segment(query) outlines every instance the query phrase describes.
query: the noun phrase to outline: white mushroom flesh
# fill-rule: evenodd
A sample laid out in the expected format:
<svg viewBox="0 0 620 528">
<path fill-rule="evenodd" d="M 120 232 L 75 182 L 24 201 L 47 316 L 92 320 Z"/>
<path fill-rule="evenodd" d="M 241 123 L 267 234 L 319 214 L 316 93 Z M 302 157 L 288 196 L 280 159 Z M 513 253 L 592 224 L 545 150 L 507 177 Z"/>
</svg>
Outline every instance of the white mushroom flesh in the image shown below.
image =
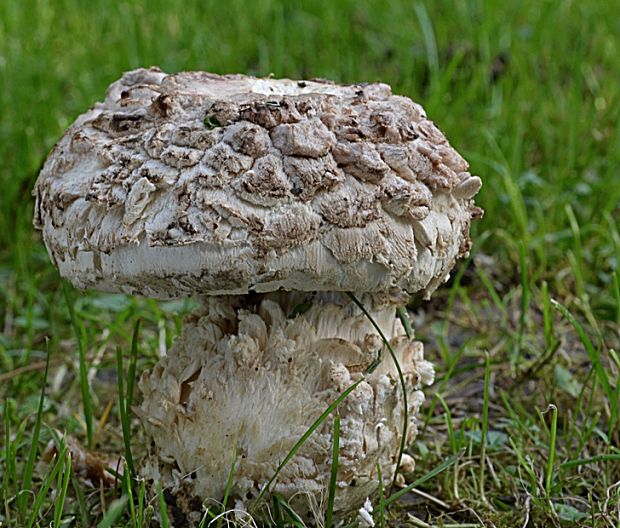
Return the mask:
<svg viewBox="0 0 620 528">
<path fill-rule="evenodd" d="M 343 294 L 275 293 L 255 296 L 251 301 L 243 297 L 206 297 L 202 310 L 187 319 L 184 330 L 167 357 L 141 379 L 140 386 L 145 398 L 138 414 L 154 444 L 145 475 L 162 481 L 176 498 L 176 505 L 191 504 L 191 496 L 222 499 L 234 454 L 236 458 L 232 495 L 247 502 L 254 499 L 298 440 L 340 394 L 358 380 L 364 380 L 337 408 L 341 423 L 335 511 L 340 515 L 355 508 L 377 489 L 377 463 L 381 468 L 385 487 L 389 486 L 394 473 L 403 431 L 403 396 L 395 366 L 373 323 Z M 310 437 L 280 473 L 272 489 L 290 500 L 299 513 L 325 508 L 332 459 L 333 413 Z M 408 338 L 395 314 L 395 306 L 360 295 L 391 345 L 403 371 L 408 395 L 408 443 L 416 436 L 416 416 L 424 398 L 419 388 L 432 382 L 432 365 L 423 359 L 421 343 Z M 385 357 L 372 373 L 366 372 L 381 353 Z M 296 305 L 308 310 L 294 316 Z"/>
</svg>

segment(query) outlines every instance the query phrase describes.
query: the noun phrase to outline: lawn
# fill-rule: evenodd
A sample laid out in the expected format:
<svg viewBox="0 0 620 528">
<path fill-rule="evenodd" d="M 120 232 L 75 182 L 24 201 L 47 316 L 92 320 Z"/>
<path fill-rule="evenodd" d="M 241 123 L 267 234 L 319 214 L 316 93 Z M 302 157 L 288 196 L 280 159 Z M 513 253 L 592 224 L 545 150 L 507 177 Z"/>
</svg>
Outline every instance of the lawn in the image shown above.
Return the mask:
<svg viewBox="0 0 620 528">
<path fill-rule="evenodd" d="M 620 527 L 620 87 L 620 11 L 616 2 L 595 0 L 451 0 L 410 2 L 357 0 L 274 1 L 205 1 L 3 0 L 0 4 L 0 456 L 0 526 L 139 526 L 150 517 L 156 527 L 165 497 L 125 478 L 122 484 L 92 488 L 76 473 L 70 473 L 66 449 L 48 466 L 43 457 L 49 443 L 65 435 L 113 459 L 124 453 L 118 391 L 117 348 L 124 360 L 125 382 L 133 344 L 138 349 L 137 372 L 151 367 L 179 333 L 183 316 L 195 306 L 191 300 L 164 302 L 74 290 L 61 282 L 32 223 L 32 187 L 46 155 L 71 122 L 105 94 L 106 87 L 126 70 L 155 64 L 168 72 L 194 69 L 296 78 L 323 77 L 340 82 L 383 81 L 420 103 L 485 183 L 476 201 L 486 215 L 473 226 L 474 249 L 429 303 L 412 297 L 409 316 L 438 374 L 435 384 L 427 391 L 416 440 L 407 450 L 417 462 L 413 479 L 429 476 L 390 504 L 383 521 L 386 526 L 598 526 Z M 129 411 L 123 425 L 131 432 L 133 458 L 138 462 L 145 450 L 141 428 Z M 277 527 L 294 523 L 284 508 Z M 132 338 L 138 319 L 141 330 Z"/>
</svg>

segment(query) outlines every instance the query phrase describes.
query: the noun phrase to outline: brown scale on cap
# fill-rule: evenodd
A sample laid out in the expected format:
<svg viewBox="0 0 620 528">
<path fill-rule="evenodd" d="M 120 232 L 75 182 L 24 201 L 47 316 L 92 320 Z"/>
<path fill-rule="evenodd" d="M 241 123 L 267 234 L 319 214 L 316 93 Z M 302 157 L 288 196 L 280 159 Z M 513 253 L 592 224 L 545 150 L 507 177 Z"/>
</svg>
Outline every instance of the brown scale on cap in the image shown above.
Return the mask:
<svg viewBox="0 0 620 528">
<path fill-rule="evenodd" d="M 62 273 L 81 287 L 94 286 L 108 290 L 134 291 L 140 277 L 156 274 L 158 269 L 168 277 L 182 274 L 189 291 L 148 291 L 162 298 L 191 293 L 239 293 L 280 276 L 279 286 L 287 288 L 287 277 L 302 273 L 305 266 L 342 266 L 342 272 L 308 283 L 308 290 L 424 290 L 437 274 L 446 275 L 456 259 L 467 252 L 470 219 L 478 214 L 471 199 L 480 187 L 480 179 L 467 173 L 467 163 L 452 149 L 436 126 L 426 118 L 422 107 L 404 97 L 393 96 L 387 84 L 341 86 L 326 82 L 260 79 L 238 75 L 220 76 L 197 71 L 168 75 L 154 68 L 129 72 L 109 88 L 107 98 L 77 120 L 50 155 L 37 182 L 37 224 Z M 430 251 L 433 274 L 416 270 L 416 261 L 398 261 L 405 267 L 399 270 L 387 251 L 407 241 Z M 222 260 L 197 261 L 198 269 L 166 269 L 168 258 L 177 261 L 189 256 L 174 249 L 194 245 L 199 253 L 221 251 Z M 248 263 L 248 272 L 231 292 L 218 290 L 215 278 L 239 258 Z M 230 222 L 228 215 L 211 214 L 223 208 L 237 211 L 232 216 L 255 218 L 261 225 L 278 225 L 277 235 Z M 309 218 L 321 217 L 320 226 L 300 240 Z M 351 272 L 350 266 L 371 264 L 368 277 Z M 348 251 L 333 250 L 334 240 L 347 240 Z M 93 254 L 101 258 L 100 272 L 92 273 Z M 445 221 L 423 223 L 433 211 Z M 155 249 L 162 246 L 171 249 L 165 258 Z M 140 245 L 140 253 L 131 258 L 131 248 Z M 263 275 L 256 271 L 267 267 L 276 271 Z M 454 240 L 452 249 L 446 251 L 446 240 Z M 213 268 L 213 274 L 204 273 L 207 264 Z M 368 284 L 353 284 L 353 277 Z"/>
</svg>

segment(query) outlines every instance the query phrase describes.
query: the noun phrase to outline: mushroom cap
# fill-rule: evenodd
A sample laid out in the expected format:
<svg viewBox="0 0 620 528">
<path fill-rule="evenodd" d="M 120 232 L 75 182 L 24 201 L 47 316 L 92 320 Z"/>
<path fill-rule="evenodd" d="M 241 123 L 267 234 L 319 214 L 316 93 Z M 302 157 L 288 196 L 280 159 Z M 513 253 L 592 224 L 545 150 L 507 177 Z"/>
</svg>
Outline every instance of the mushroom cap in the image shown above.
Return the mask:
<svg viewBox="0 0 620 528">
<path fill-rule="evenodd" d="M 168 75 L 156 68 L 129 71 L 109 87 L 106 98 L 77 119 L 48 156 L 35 187 L 35 226 L 43 230 L 45 244 L 60 273 L 78 287 L 167 298 L 197 294 L 241 294 L 250 291 L 300 290 L 304 291 L 431 292 L 445 279 L 457 258 L 468 254 L 470 220 L 482 214 L 472 201 L 482 182 L 467 171 L 468 164 L 449 144 L 418 104 L 405 97 L 394 96 L 386 84 L 337 85 L 324 80 L 302 81 L 192 72 Z"/>
</svg>

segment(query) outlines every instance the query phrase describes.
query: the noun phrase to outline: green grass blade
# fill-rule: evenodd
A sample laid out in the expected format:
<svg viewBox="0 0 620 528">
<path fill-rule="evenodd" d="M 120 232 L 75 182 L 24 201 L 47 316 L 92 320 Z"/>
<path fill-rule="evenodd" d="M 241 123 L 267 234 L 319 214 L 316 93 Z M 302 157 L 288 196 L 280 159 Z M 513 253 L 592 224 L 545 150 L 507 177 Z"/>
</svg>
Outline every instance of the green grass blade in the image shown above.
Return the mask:
<svg viewBox="0 0 620 528">
<path fill-rule="evenodd" d="M 509 437 L 509 442 L 517 458 L 519 465 L 525 472 L 529 478 L 529 491 L 533 496 L 537 488 L 538 479 L 536 474 L 530 462 L 524 454 L 522 449 L 517 445 L 513 439 Z"/>
<path fill-rule="evenodd" d="M 333 433 L 332 456 L 330 477 L 330 481 L 328 491 L 328 496 L 326 514 L 326 519 L 325 528 L 332 528 L 333 524 L 333 512 L 338 470 L 340 435 L 340 418 L 337 414 L 334 418 Z"/>
<path fill-rule="evenodd" d="M 527 256 L 525 244 L 522 241 L 519 245 L 519 253 L 521 288 L 521 307 L 519 318 L 519 324 L 517 342 L 512 360 L 514 367 L 518 370 L 520 363 L 527 320 L 527 316 L 529 304 L 529 286 L 527 264 Z"/>
<path fill-rule="evenodd" d="M 613 276 L 613 284 L 614 296 L 616 307 L 616 324 L 620 325 L 620 273 L 617 269 Z"/>
<path fill-rule="evenodd" d="M 484 387 L 483 400 L 483 408 L 481 428 L 480 468 L 480 477 L 479 490 L 481 499 L 486 502 L 485 486 L 486 453 L 488 434 L 489 410 L 490 386 L 490 355 L 486 351 L 485 356 Z"/>
<path fill-rule="evenodd" d="M 454 432 L 454 427 L 451 412 L 445 400 L 441 394 L 437 393 L 436 397 L 440 402 L 444 411 L 445 418 L 448 436 L 452 453 L 453 455 L 457 453 L 458 449 L 456 436 Z"/>
<path fill-rule="evenodd" d="M 377 463 L 376 466 L 378 478 L 378 490 L 379 498 L 377 512 L 378 520 L 378 524 L 380 528 L 385 528 L 385 501 L 383 483 L 381 468 L 379 463 Z"/>
<path fill-rule="evenodd" d="M 494 305 L 497 309 L 502 315 L 502 320 L 505 322 L 508 318 L 508 313 L 506 307 L 504 303 L 500 297 L 493 283 L 487 274 L 481 268 L 476 268 L 476 274 L 485 288 L 492 300 Z"/>
<path fill-rule="evenodd" d="M 557 429 L 558 411 L 556 406 L 550 403 L 547 410 L 552 413 L 551 422 L 550 439 L 548 460 L 546 469 L 545 484 L 545 491 L 546 497 L 549 501 L 551 498 L 551 489 L 554 467 L 556 448 Z"/>
<path fill-rule="evenodd" d="M 415 336 L 408 314 L 406 306 L 399 306 L 397 309 L 397 314 L 405 330 L 406 334 L 409 339 L 411 339 Z"/>
<path fill-rule="evenodd" d="M 591 340 L 583 327 L 569 311 L 559 302 L 552 299 L 551 302 L 556 309 L 570 322 L 577 332 L 584 346 L 595 371 L 597 379 L 601 383 L 604 392 L 608 400 L 610 410 L 609 431 L 608 435 L 611 436 L 618 421 L 618 409 L 619 403 L 615 396 L 615 392 L 611 385 L 607 373 L 600 360 L 600 351 L 595 348 Z"/>
<path fill-rule="evenodd" d="M 127 495 L 123 495 L 122 497 L 114 501 L 110 506 L 101 522 L 97 526 L 97 528 L 112 528 L 124 513 L 128 499 Z"/>
<path fill-rule="evenodd" d="M 307 528 L 299 516 L 291 507 L 281 494 L 276 493 L 274 496 L 274 500 L 283 511 L 285 512 L 289 519 L 289 523 L 284 523 L 284 527 L 301 528 Z"/>
<path fill-rule="evenodd" d="M 83 491 L 77 478 L 75 474 L 71 474 L 71 483 L 76 497 L 77 507 L 79 514 L 79 518 L 81 522 L 81 526 L 91 526 L 90 517 L 89 511 L 87 507 L 86 502 Z"/>
<path fill-rule="evenodd" d="M 131 353 L 127 376 L 127 383 L 125 412 L 127 416 L 131 416 L 131 408 L 133 404 L 134 390 L 135 385 L 138 351 L 139 334 L 141 321 L 138 319 L 135 325 L 131 345 Z"/>
<path fill-rule="evenodd" d="M 170 523 L 168 515 L 167 504 L 166 504 L 163 492 L 160 481 L 156 481 L 156 492 L 158 500 L 159 507 L 161 520 L 161 528 L 170 528 Z"/>
<path fill-rule="evenodd" d="M 431 19 L 423 3 L 418 2 L 413 7 L 422 31 L 426 52 L 426 57 L 428 66 L 431 73 L 431 82 L 435 84 L 439 71 L 439 58 L 436 37 Z"/>
<path fill-rule="evenodd" d="M 553 313 L 550 301 L 548 286 L 547 282 L 543 281 L 541 289 L 541 293 L 543 309 L 543 324 L 545 340 L 545 347 L 546 351 L 553 349 L 557 340 L 555 336 L 554 321 Z"/>
<path fill-rule="evenodd" d="M 425 482 L 433 478 L 447 469 L 458 461 L 462 455 L 462 452 L 459 453 L 448 458 L 441 464 L 405 487 L 394 493 L 384 501 L 384 507 L 386 508 L 391 504 L 398 500 L 413 489 Z"/>
<path fill-rule="evenodd" d="M 573 269 L 577 290 L 580 297 L 585 296 L 585 290 L 586 276 L 584 267 L 583 248 L 581 229 L 573 208 L 570 204 L 565 204 L 565 213 L 568 218 L 570 227 L 573 234 L 573 245 L 574 251 L 569 251 L 568 254 L 569 260 Z"/>
<path fill-rule="evenodd" d="M 4 423 L 4 462 L 6 465 L 6 469 L 2 476 L 2 497 L 6 499 L 9 495 L 9 488 L 11 477 L 14 476 L 15 460 L 12 455 L 11 428 L 11 406 L 8 398 L 4 401 L 3 410 L 3 414 L 2 418 Z M 13 477 L 13 484 L 17 484 L 17 479 Z"/>
<path fill-rule="evenodd" d="M 11 406 L 8 398 L 4 402 L 3 410 L 4 432 L 4 439 L 5 443 L 4 447 L 5 455 L 5 470 L 2 476 L 2 496 L 5 506 L 5 516 L 7 524 L 10 525 L 11 521 L 11 511 L 8 504 L 9 491 L 11 481 L 14 486 L 18 486 L 15 462 L 13 454 L 13 445 L 11 441 Z"/>
<path fill-rule="evenodd" d="M 275 493 L 272 499 L 272 510 L 271 515 L 275 524 L 275 528 L 285 528 L 285 523 L 283 514 L 281 510 L 279 502 Z"/>
<path fill-rule="evenodd" d="M 197 528 L 205 528 L 209 525 L 206 524 L 208 520 L 210 525 L 214 519 L 219 519 L 219 517 L 223 514 L 221 513 L 216 515 L 207 507 L 198 525 L 197 524 Z"/>
<path fill-rule="evenodd" d="M 146 486 L 146 482 L 143 478 L 140 482 L 138 492 L 138 515 L 137 524 L 138 528 L 143 527 L 145 523 L 144 521 L 145 517 L 145 508 Z"/>
<path fill-rule="evenodd" d="M 60 527 L 65 505 L 69 483 L 71 481 L 72 467 L 72 461 L 71 454 L 67 453 L 64 461 L 63 470 L 59 475 L 57 488 L 58 494 L 54 501 L 54 527 Z"/>
<path fill-rule="evenodd" d="M 35 496 L 35 500 L 31 510 L 31 513 L 28 521 L 26 525 L 29 528 L 33 527 L 40 513 L 43 503 L 48 496 L 48 492 L 61 469 L 61 468 L 65 466 L 65 460 L 68 453 L 66 446 L 63 446 L 62 450 L 58 452 L 55 464 L 53 466 L 48 472 L 44 478 Z"/>
<path fill-rule="evenodd" d="M 131 430 L 130 417 L 128 414 L 127 410 L 124 386 L 124 377 L 122 352 L 119 346 L 116 350 L 117 366 L 117 370 L 119 402 L 119 410 L 123 437 L 125 457 L 132 481 L 134 480 L 136 474 L 131 451 Z"/>
<path fill-rule="evenodd" d="M 389 352 L 397 370 L 403 398 L 403 418 L 402 435 L 396 465 L 396 469 L 391 486 L 392 489 L 395 484 L 403 454 L 405 450 L 406 446 L 409 419 L 408 410 L 408 398 L 406 385 L 401 366 L 389 342 L 381 329 L 376 322 L 363 305 L 350 291 L 346 293 L 351 299 L 360 309 L 369 320 L 379 334 Z"/>
<path fill-rule="evenodd" d="M 130 476 L 130 472 L 126 461 L 125 459 L 123 467 L 123 472 L 121 476 L 121 488 L 128 499 L 129 512 L 131 523 L 132 528 L 139 528 L 139 525 L 137 525 L 137 517 L 134 498 L 134 495 L 132 487 L 132 480 Z"/>
<path fill-rule="evenodd" d="M 85 331 L 83 325 L 81 325 L 75 313 L 73 303 L 70 295 L 69 286 L 65 280 L 62 283 L 64 297 L 69 311 L 70 318 L 74 331 L 78 347 L 79 361 L 79 377 L 87 436 L 87 445 L 89 449 L 93 449 L 93 440 L 94 436 L 92 404 L 87 376 L 88 372 L 85 349 L 86 344 L 85 339 Z"/>
<path fill-rule="evenodd" d="M 229 472 L 222 502 L 221 514 L 223 514 L 226 510 L 228 499 L 232 488 L 234 473 L 237 461 L 237 457 L 236 446 L 233 450 L 233 454 Z M 220 528 L 223 519 L 223 515 L 219 517 L 217 524 L 217 528 Z"/>
<path fill-rule="evenodd" d="M 49 341 L 46 341 L 47 352 L 46 363 L 36 417 L 30 447 L 26 464 L 25 463 L 22 479 L 22 491 L 18 497 L 18 508 L 21 518 L 24 519 L 26 515 L 26 508 L 28 493 L 31 490 L 33 473 L 38 450 L 38 446 L 42 419 L 49 368 L 50 356 Z"/>
<path fill-rule="evenodd" d="M 250 511 L 254 510 L 260 501 L 267 492 L 281 471 L 286 465 L 295 455 L 299 449 L 312 434 L 338 406 L 350 393 L 354 391 L 365 378 L 361 378 L 343 391 L 337 399 L 332 402 L 322 414 L 314 422 L 294 445 L 284 459 L 277 468 L 274 474 L 258 495 Z"/>
<path fill-rule="evenodd" d="M 566 469 L 580 466 L 600 462 L 620 462 L 620 454 L 604 454 L 586 458 L 576 459 L 568 461 L 560 465 L 560 469 Z"/>
</svg>

